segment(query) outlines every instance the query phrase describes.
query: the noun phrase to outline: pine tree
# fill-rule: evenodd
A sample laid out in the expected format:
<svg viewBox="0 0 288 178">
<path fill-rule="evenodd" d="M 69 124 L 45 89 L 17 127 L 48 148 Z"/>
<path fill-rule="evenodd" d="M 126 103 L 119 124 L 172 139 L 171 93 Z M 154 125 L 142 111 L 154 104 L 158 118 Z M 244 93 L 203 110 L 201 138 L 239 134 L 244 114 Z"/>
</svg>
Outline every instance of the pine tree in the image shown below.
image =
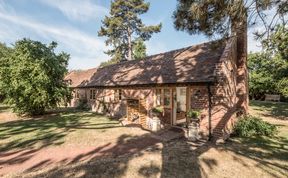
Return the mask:
<svg viewBox="0 0 288 178">
<path fill-rule="evenodd" d="M 154 32 L 155 33 L 160 32 L 162 24 L 160 24 L 153 26 L 148 26 L 144 25 L 139 17 L 139 15 L 146 13 L 149 9 L 150 4 L 143 1 L 145 0 L 114 0 L 111 4 L 110 15 L 105 17 L 102 23 L 103 25 L 98 33 L 99 36 L 105 36 L 109 38 L 106 41 L 106 45 L 110 45 L 113 49 L 107 51 L 106 54 L 112 57 L 111 61 L 132 60 L 133 58 L 133 44 L 135 40 L 140 38 L 144 41 L 149 40 Z"/>
<path fill-rule="evenodd" d="M 246 23 L 248 16 L 249 27 L 255 25 L 260 25 L 265 28 L 263 31 L 259 31 L 255 33 L 259 38 L 267 37 L 269 38 L 271 34 L 279 22 L 283 25 L 288 23 L 287 19 L 288 7 L 288 1 L 282 0 L 216 0 L 178 0 L 178 5 L 176 10 L 173 16 L 175 20 L 174 23 L 175 27 L 179 30 L 186 31 L 190 34 L 204 33 L 206 35 L 210 37 L 219 35 L 222 36 L 229 36 L 233 31 L 237 30 L 237 25 L 241 25 L 242 22 Z M 271 13 L 272 8 L 277 9 Z M 272 18 L 268 18 L 269 14 Z"/>
<path fill-rule="evenodd" d="M 137 60 L 142 59 L 146 57 L 146 47 L 144 42 L 142 41 L 144 40 L 138 39 L 140 40 L 136 40 L 134 45 L 133 54 L 135 59 Z"/>
<path fill-rule="evenodd" d="M 285 16 L 287 13 L 288 5 L 287 1 L 281 0 L 216 0 L 178 0 L 177 8 L 173 16 L 175 20 L 174 23 L 176 29 L 188 32 L 190 34 L 194 34 L 203 33 L 209 37 L 218 36 L 226 37 L 231 36 L 236 36 L 237 44 L 237 86 L 238 108 L 247 111 L 248 107 L 248 84 L 247 61 L 247 26 L 251 24 L 262 23 L 265 28 L 265 31 L 256 33 L 257 37 L 262 39 L 265 37 L 269 38 L 270 34 L 274 27 L 279 21 L 284 24 L 287 23 Z M 273 18 L 268 23 L 267 14 L 264 12 L 276 6 L 276 11 Z"/>
</svg>

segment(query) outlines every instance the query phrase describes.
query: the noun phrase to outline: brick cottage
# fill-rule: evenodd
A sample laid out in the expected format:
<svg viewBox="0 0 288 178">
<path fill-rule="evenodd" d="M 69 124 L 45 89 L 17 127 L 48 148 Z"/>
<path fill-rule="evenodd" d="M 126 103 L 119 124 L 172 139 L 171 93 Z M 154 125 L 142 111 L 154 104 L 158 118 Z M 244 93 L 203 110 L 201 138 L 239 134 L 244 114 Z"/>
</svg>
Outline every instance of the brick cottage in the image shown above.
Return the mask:
<svg viewBox="0 0 288 178">
<path fill-rule="evenodd" d="M 161 124 L 165 126 L 183 126 L 187 123 L 186 112 L 191 109 L 201 110 L 200 123 L 200 130 L 203 135 L 217 136 L 226 137 L 230 132 L 237 115 L 246 112 L 248 103 L 247 80 L 247 71 L 246 62 L 238 59 L 246 60 L 246 50 L 239 50 L 239 45 L 243 45 L 243 40 L 241 41 L 232 36 L 229 40 L 206 43 L 155 55 L 149 56 L 142 60 L 137 60 L 127 61 L 104 67 L 91 69 L 84 71 L 73 71 L 67 75 L 65 79 L 69 82 L 70 86 L 73 90 L 73 98 L 69 106 L 75 107 L 85 100 L 94 112 L 108 114 L 112 117 L 126 117 L 129 122 L 137 124 L 146 129 L 150 129 L 151 113 L 151 109 L 156 106 L 162 106 L 164 109 L 161 119 Z"/>
</svg>

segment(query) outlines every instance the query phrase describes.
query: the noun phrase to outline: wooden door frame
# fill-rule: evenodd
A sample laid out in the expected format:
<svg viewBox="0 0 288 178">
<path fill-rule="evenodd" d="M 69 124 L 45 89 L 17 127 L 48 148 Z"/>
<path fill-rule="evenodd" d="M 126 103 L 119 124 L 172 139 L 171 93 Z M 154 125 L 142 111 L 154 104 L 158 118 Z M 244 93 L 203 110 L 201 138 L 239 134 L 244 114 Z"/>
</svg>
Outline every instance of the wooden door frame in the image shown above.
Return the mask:
<svg viewBox="0 0 288 178">
<path fill-rule="evenodd" d="M 186 113 L 189 109 L 189 103 L 190 103 L 189 101 L 190 87 L 186 86 L 183 86 L 179 87 L 173 87 L 172 92 L 172 109 L 171 107 L 172 113 L 172 125 L 176 125 L 177 123 L 177 113 L 176 115 L 177 110 L 177 88 L 186 88 L 186 94 L 185 98 L 186 102 Z M 187 122 L 187 116 L 186 118 L 186 124 Z M 174 97 L 174 93 L 175 95 L 176 97 Z M 176 102 L 175 100 L 176 98 Z"/>
</svg>

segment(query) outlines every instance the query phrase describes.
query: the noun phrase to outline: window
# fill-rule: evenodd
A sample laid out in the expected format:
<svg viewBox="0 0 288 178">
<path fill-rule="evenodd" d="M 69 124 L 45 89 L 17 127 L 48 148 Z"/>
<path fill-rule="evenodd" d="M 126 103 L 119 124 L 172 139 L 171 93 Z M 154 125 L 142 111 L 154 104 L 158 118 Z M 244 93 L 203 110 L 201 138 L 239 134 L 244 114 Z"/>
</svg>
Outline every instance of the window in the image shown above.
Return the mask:
<svg viewBox="0 0 288 178">
<path fill-rule="evenodd" d="M 170 89 L 164 89 L 164 106 L 170 106 L 171 100 L 170 93 Z"/>
<path fill-rule="evenodd" d="M 155 102 L 154 102 L 156 106 L 163 106 L 170 107 L 171 103 L 171 90 L 169 89 L 156 89 L 155 98 Z"/>
<path fill-rule="evenodd" d="M 118 90 L 114 90 L 114 100 L 116 101 L 120 101 L 122 98 L 122 90 L 120 89 Z"/>
<path fill-rule="evenodd" d="M 161 98 L 162 92 L 162 90 L 160 89 L 156 89 L 156 103 L 155 101 L 156 106 L 162 105 L 162 98 L 161 100 L 162 96 Z"/>
<path fill-rule="evenodd" d="M 92 89 L 90 91 L 90 99 L 96 99 L 96 90 Z"/>
</svg>

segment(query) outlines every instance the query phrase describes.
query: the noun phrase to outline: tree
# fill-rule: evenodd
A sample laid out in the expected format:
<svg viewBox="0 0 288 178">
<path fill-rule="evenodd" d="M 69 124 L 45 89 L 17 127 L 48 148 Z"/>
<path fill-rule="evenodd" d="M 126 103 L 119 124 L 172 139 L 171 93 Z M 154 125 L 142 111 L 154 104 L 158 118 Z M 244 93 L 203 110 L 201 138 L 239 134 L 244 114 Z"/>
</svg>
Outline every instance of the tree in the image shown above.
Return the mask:
<svg viewBox="0 0 288 178">
<path fill-rule="evenodd" d="M 144 42 L 142 41 L 144 40 L 138 39 L 140 40 L 136 40 L 133 51 L 134 57 L 136 60 L 142 59 L 146 57 L 147 56 L 146 53 L 146 47 Z"/>
<path fill-rule="evenodd" d="M 275 32 L 272 33 L 271 36 L 270 40 L 264 40 L 264 46 L 266 50 L 272 58 L 274 63 L 277 64 L 277 67 L 273 67 L 273 65 L 270 66 L 270 70 L 272 66 L 274 71 L 273 74 L 275 80 L 277 81 L 276 86 L 277 91 L 283 95 L 284 96 L 288 98 L 288 47 L 287 49 L 288 43 L 288 30 L 287 26 L 281 25 L 283 26 L 278 25 L 280 26 L 277 26 Z"/>
<path fill-rule="evenodd" d="M 262 41 L 265 51 L 257 53 L 253 53 L 249 54 L 248 66 L 250 79 L 249 82 L 250 96 L 256 99 L 262 99 L 265 93 L 276 94 L 280 94 L 288 98 L 288 65 L 287 52 L 288 34 L 287 27 L 283 26 L 277 26 L 275 30 L 271 35 L 270 40 L 266 40 Z"/>
<path fill-rule="evenodd" d="M 262 43 L 264 47 L 264 49 L 268 51 L 272 55 L 278 55 L 283 59 L 288 61 L 288 27 L 283 25 L 280 25 L 276 26 L 269 40 L 263 40 Z"/>
<path fill-rule="evenodd" d="M 103 25 L 98 33 L 99 36 L 104 36 L 108 37 L 105 44 L 113 47 L 105 53 L 112 57 L 111 61 L 118 62 L 122 60 L 131 60 L 134 58 L 133 53 L 133 44 L 135 40 L 140 38 L 141 40 L 145 41 L 150 39 L 153 33 L 160 32 L 162 24 L 160 24 L 153 26 L 148 26 L 144 25 L 139 17 L 139 15 L 146 13 L 149 9 L 150 4 L 143 1 L 145 0 L 114 0 L 111 4 L 110 15 L 105 17 L 102 23 Z"/>
<path fill-rule="evenodd" d="M 5 94 L 8 100 L 8 103 L 12 105 L 14 110 L 15 111 L 21 114 L 27 113 L 32 115 L 43 114 L 47 108 L 54 108 L 63 98 L 71 96 L 66 83 L 64 80 L 64 76 L 67 72 L 67 66 L 69 58 L 69 55 L 63 52 L 56 55 L 54 51 L 57 45 L 54 41 L 49 45 L 42 44 L 41 42 L 33 41 L 28 39 L 24 39 L 16 42 L 13 51 L 9 56 L 5 70 L 6 75 L 3 81 L 3 83 L 5 90 Z"/>
<path fill-rule="evenodd" d="M 237 43 L 237 91 L 236 91 L 238 100 L 237 105 L 238 109 L 245 111 L 248 111 L 248 84 L 247 61 L 247 26 L 261 23 L 265 30 L 264 31 L 255 33 L 258 39 L 270 38 L 270 33 L 278 23 L 287 24 L 286 16 L 288 11 L 288 3 L 284 0 L 206 0 L 178 0 L 178 6 L 173 16 L 175 20 L 174 24 L 177 30 L 181 30 L 193 34 L 202 33 L 209 37 L 224 37 L 235 36 Z M 267 15 L 273 7 L 276 11 L 269 22 Z"/>
<path fill-rule="evenodd" d="M 270 69 L 272 61 L 267 54 L 260 52 L 258 53 L 251 53 L 248 55 L 248 59 L 249 79 L 249 95 L 254 99 L 259 100 L 264 99 L 265 94 L 269 93 L 272 94 L 276 94 L 275 87 L 276 89 L 276 82 L 273 78 L 272 72 Z"/>
<path fill-rule="evenodd" d="M 175 20 L 174 22 L 176 29 L 186 31 L 191 34 L 196 34 L 201 32 L 210 37 L 219 35 L 223 37 L 228 36 L 243 25 L 242 23 L 246 23 L 248 15 L 248 25 L 260 25 L 265 28 L 263 31 L 259 31 L 255 33 L 256 37 L 263 39 L 263 37 L 269 38 L 271 33 L 280 22 L 283 25 L 287 24 L 288 2 L 285 0 L 216 0 L 178 0 L 178 5 L 176 10 L 173 16 Z M 270 11 L 273 7 L 276 11 Z M 271 18 L 268 17 L 269 14 Z"/>
<path fill-rule="evenodd" d="M 8 57 L 12 50 L 12 49 L 6 46 L 5 44 L 1 43 L 0 44 L 0 101 L 1 101 L 5 98 L 4 94 L 5 94 L 4 82 L 3 84 L 4 79 L 7 74 L 5 71 L 5 70 L 7 66 Z"/>
</svg>

